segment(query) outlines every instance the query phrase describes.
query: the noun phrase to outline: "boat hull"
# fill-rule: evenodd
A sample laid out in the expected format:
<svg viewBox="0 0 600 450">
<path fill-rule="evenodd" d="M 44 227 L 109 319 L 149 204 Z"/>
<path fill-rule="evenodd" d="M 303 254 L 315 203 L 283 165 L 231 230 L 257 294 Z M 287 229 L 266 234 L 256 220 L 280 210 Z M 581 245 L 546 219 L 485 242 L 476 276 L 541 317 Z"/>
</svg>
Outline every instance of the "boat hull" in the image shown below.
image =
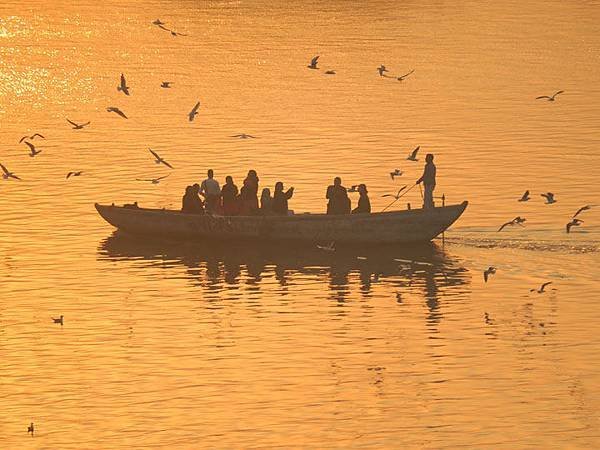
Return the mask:
<svg viewBox="0 0 600 450">
<path fill-rule="evenodd" d="M 96 204 L 95 206 L 100 215 L 109 223 L 120 230 L 130 234 L 160 236 L 169 238 L 201 240 L 250 240 L 318 242 L 354 243 L 373 244 L 427 242 L 439 235 L 460 217 L 467 205 L 466 201 L 460 204 L 428 209 L 417 209 L 402 211 L 367 214 L 345 215 L 301 214 L 286 216 L 222 216 L 185 214 L 178 211 L 113 206 Z"/>
</svg>

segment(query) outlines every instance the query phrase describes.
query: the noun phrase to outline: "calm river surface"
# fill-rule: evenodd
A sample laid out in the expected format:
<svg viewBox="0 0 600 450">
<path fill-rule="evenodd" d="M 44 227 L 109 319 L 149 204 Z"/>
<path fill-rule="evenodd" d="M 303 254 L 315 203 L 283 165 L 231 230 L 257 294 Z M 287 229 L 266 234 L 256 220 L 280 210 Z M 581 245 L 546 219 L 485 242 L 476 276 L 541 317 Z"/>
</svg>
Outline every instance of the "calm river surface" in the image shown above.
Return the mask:
<svg viewBox="0 0 600 450">
<path fill-rule="evenodd" d="M 0 162 L 23 179 L 0 181 L 0 447 L 4 449 L 384 448 L 600 448 L 600 308 L 600 201 L 600 6 L 590 1 L 421 2 L 374 1 L 65 1 L 4 0 L 0 4 Z M 469 208 L 442 241 L 411 249 L 393 247 L 364 254 L 351 250 L 327 254 L 313 248 L 176 244 L 135 240 L 119 235 L 95 213 L 93 202 L 139 202 L 142 206 L 178 208 L 184 188 L 213 168 L 220 182 L 230 173 L 239 185 L 248 169 L 257 169 L 263 187 L 280 180 L 297 189 L 290 205 L 296 212 L 325 210 L 324 188 L 339 174 L 347 185 L 367 183 L 375 211 L 388 205 L 383 196 L 417 180 L 427 152 L 436 153 L 438 192 L 449 203 L 470 202 Z M 20 137 L 37 132 L 47 137 L 30 141 L 43 151 L 32 159 Z M 578 217 L 585 221 L 568 235 L 564 228 L 578 207 L 593 205 Z M 154 165 L 148 146 L 159 152 L 175 169 Z M 397 207 L 420 204 L 419 190 L 413 189 Z M 526 227 L 497 228 L 518 215 L 527 218 Z M 130 97 L 116 90 L 121 72 L 127 76 Z M 158 18 L 182 35 L 175 36 L 151 23 Z M 193 124 L 185 116 L 198 100 L 202 105 Z M 418 163 L 405 160 L 415 146 L 422 146 Z M 499 268 L 486 284 L 481 273 L 489 265 Z M 547 206 L 539 193 L 554 192 L 557 202 Z M 529 291 L 547 281 L 553 282 L 542 295 Z M 414 259 L 429 264 L 401 265 L 394 258 Z M 105 110 L 111 105 L 125 111 L 127 120 Z M 534 98 L 565 90 L 552 102 Z M 65 119 L 91 125 L 73 131 Z M 159 184 L 136 181 L 170 174 Z M 380 77 L 375 68 L 385 63 L 390 77 Z M 526 188 L 532 192 L 530 202 L 517 202 Z M 319 54 L 319 71 L 305 68 Z M 405 174 L 393 181 L 388 174 L 397 167 Z M 68 171 L 83 171 L 83 176 L 64 179 Z M 414 69 L 414 73 L 401 82 L 394 77 Z M 28 423 L 35 422 L 35 436 L 27 435 Z M 171 89 L 160 89 L 161 81 L 173 81 Z M 64 327 L 51 322 L 62 313 Z M 242 132 L 257 139 L 232 138 Z"/>
</svg>

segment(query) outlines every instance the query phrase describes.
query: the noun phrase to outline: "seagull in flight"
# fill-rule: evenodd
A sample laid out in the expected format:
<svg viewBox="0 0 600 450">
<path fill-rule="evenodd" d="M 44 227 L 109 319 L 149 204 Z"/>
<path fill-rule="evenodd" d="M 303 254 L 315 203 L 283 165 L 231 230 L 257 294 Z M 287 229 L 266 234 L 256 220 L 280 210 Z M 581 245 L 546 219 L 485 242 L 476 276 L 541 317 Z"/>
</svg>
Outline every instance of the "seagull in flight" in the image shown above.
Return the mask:
<svg viewBox="0 0 600 450">
<path fill-rule="evenodd" d="M 46 138 L 42 135 L 38 133 L 36 133 L 31 136 L 23 136 L 19 141 L 19 143 L 23 143 L 22 142 L 27 139 L 32 140 L 33 140 L 37 137 L 39 137 L 43 139 L 45 139 Z"/>
<path fill-rule="evenodd" d="M 524 202 L 530 200 L 530 191 L 528 190 L 526 190 L 522 196 L 518 201 L 520 202 Z"/>
<path fill-rule="evenodd" d="M 41 150 L 36 150 L 35 146 L 29 142 L 25 141 L 25 143 L 30 149 L 29 157 L 34 157 L 38 154 L 41 153 Z"/>
<path fill-rule="evenodd" d="M 556 200 L 554 198 L 554 194 L 550 192 L 548 192 L 544 194 L 539 194 L 543 197 L 546 198 L 546 204 L 551 204 L 556 202 Z"/>
<path fill-rule="evenodd" d="M 161 26 L 161 25 L 165 25 L 167 24 L 163 22 L 159 19 L 157 19 L 151 23 L 154 25 Z"/>
<path fill-rule="evenodd" d="M 63 325 L 64 323 L 64 316 L 62 315 L 58 318 L 53 318 L 52 317 L 53 323 Z"/>
<path fill-rule="evenodd" d="M 311 69 L 318 69 L 317 65 L 318 63 L 319 56 L 316 56 L 311 59 L 311 63 L 307 67 Z"/>
<path fill-rule="evenodd" d="M 390 172 L 391 179 L 394 180 L 396 176 L 400 176 L 402 175 L 402 171 L 401 173 L 400 169 L 396 169 L 392 172 Z"/>
<path fill-rule="evenodd" d="M 575 218 L 573 218 L 570 222 L 566 224 L 566 232 L 569 233 L 570 233 L 570 231 L 571 227 L 575 226 L 579 226 L 585 221 Z"/>
<path fill-rule="evenodd" d="M 163 81 L 161 85 L 161 88 L 171 88 L 171 86 L 172 82 L 168 81 Z"/>
<path fill-rule="evenodd" d="M 335 242 L 332 241 L 326 246 L 317 245 L 316 247 L 321 250 L 329 252 L 334 252 L 335 250 Z"/>
<path fill-rule="evenodd" d="M 117 91 L 122 91 L 125 95 L 129 96 L 130 95 L 129 91 L 129 87 L 127 86 L 125 78 L 123 73 L 121 73 L 120 81 L 120 85 L 117 87 Z"/>
<path fill-rule="evenodd" d="M 545 288 L 549 285 L 553 283 L 550 281 L 551 282 L 546 282 L 542 284 L 540 288 L 536 290 L 537 289 L 530 289 L 530 292 L 534 292 L 534 291 L 540 294 L 544 292 L 545 292 Z"/>
<path fill-rule="evenodd" d="M 326 70 L 328 71 L 324 72 L 324 74 L 329 75 L 334 75 L 337 73 L 333 70 Z"/>
<path fill-rule="evenodd" d="M 172 169 L 174 168 L 165 160 L 156 153 L 156 152 L 149 148 L 149 150 L 151 153 L 155 158 L 156 165 L 157 164 L 161 164 L 161 163 Z"/>
<path fill-rule="evenodd" d="M 31 421 L 30 425 L 29 425 L 27 430 L 28 434 L 30 433 L 33 437 L 34 431 L 34 423 L 32 422 Z"/>
<path fill-rule="evenodd" d="M 161 177 L 150 179 L 136 179 L 136 181 L 150 182 L 153 184 L 159 184 L 161 180 L 168 177 L 169 175 L 169 174 Z"/>
<path fill-rule="evenodd" d="M 108 107 L 107 110 L 107 112 L 113 112 L 126 119 L 128 119 L 128 118 L 119 108 L 115 107 Z"/>
<path fill-rule="evenodd" d="M 404 75 L 399 76 L 397 79 L 398 81 L 402 81 L 407 77 L 412 74 L 415 70 L 414 69 Z"/>
<path fill-rule="evenodd" d="M 417 156 L 418 153 L 420 149 L 420 146 L 417 146 L 409 155 L 407 158 L 407 160 L 414 161 L 418 161 Z"/>
<path fill-rule="evenodd" d="M 586 211 L 592 208 L 591 207 L 590 205 L 589 205 L 588 205 L 581 207 L 573 216 L 573 218 L 577 217 L 581 212 Z"/>
<path fill-rule="evenodd" d="M 403 190 L 407 188 L 407 185 L 401 187 L 398 191 L 396 195 L 390 194 L 385 194 L 381 196 L 383 197 L 392 197 L 396 199 L 397 201 L 400 197 L 400 194 Z"/>
<path fill-rule="evenodd" d="M 506 226 L 520 225 L 523 226 L 523 223 L 527 220 L 524 218 L 519 217 L 521 216 L 517 216 L 517 217 L 510 221 L 503 224 L 497 231 L 499 232 L 503 230 Z"/>
<path fill-rule="evenodd" d="M 3 179 L 7 180 L 10 178 L 16 179 L 17 180 L 21 180 L 20 178 L 13 173 L 8 170 L 4 165 L 0 163 L 0 168 L 2 169 L 3 173 L 2 178 L 3 176 Z"/>
<path fill-rule="evenodd" d="M 488 279 L 490 275 L 495 274 L 497 269 L 494 267 L 491 266 L 483 272 L 484 280 L 487 284 Z"/>
<path fill-rule="evenodd" d="M 197 102 L 196 104 L 188 114 L 189 121 L 192 122 L 197 114 L 198 114 L 198 110 L 200 106 L 200 102 Z"/>
<path fill-rule="evenodd" d="M 173 37 L 180 36 L 188 36 L 188 35 L 183 33 L 177 32 L 173 30 L 167 30 L 170 31 L 170 32 Z"/>
<path fill-rule="evenodd" d="M 235 135 L 233 135 L 231 137 L 243 139 L 247 139 L 249 138 L 254 139 L 255 137 L 255 136 L 243 133 Z"/>
<path fill-rule="evenodd" d="M 67 179 L 69 179 L 71 176 L 76 177 L 81 176 L 83 173 L 83 171 L 71 171 L 67 173 L 66 178 Z"/>
<path fill-rule="evenodd" d="M 380 76 L 384 76 L 384 73 L 388 71 L 384 65 L 382 64 L 381 66 L 377 68 L 378 73 L 379 71 Z"/>
<path fill-rule="evenodd" d="M 554 94 L 551 96 L 541 96 L 535 98 L 537 99 L 547 99 L 547 101 L 555 101 L 555 97 L 560 94 L 564 92 L 565 91 L 562 90 L 558 91 Z"/>
<path fill-rule="evenodd" d="M 70 124 L 71 124 L 73 129 L 76 130 L 82 129 L 86 126 L 90 124 L 91 122 L 88 121 L 88 122 L 82 124 L 78 124 L 66 118 L 66 121 Z"/>
</svg>

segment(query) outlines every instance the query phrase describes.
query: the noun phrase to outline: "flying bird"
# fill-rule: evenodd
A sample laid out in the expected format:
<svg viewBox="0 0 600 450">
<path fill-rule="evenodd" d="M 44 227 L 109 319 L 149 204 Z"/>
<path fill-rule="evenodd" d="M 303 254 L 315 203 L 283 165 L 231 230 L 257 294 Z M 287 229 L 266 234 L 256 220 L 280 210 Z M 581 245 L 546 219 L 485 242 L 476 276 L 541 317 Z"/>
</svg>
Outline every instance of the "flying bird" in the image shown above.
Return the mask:
<svg viewBox="0 0 600 450">
<path fill-rule="evenodd" d="M 167 30 L 170 31 L 171 35 L 175 37 L 178 36 L 188 36 L 188 35 L 183 33 L 177 32 L 173 30 Z"/>
<path fill-rule="evenodd" d="M 151 153 L 155 158 L 156 165 L 157 164 L 161 164 L 161 163 L 172 169 L 174 168 L 165 160 L 156 153 L 156 152 L 149 148 L 149 150 Z"/>
<path fill-rule="evenodd" d="M 400 169 L 396 169 L 392 172 L 390 172 L 391 179 L 394 180 L 396 176 L 400 176 L 402 175 L 402 171 L 401 173 Z"/>
<path fill-rule="evenodd" d="M 161 177 L 150 179 L 136 179 L 136 181 L 150 182 L 153 184 L 159 184 L 160 180 L 161 180 L 168 177 L 170 175 L 166 175 Z"/>
<path fill-rule="evenodd" d="M 488 279 L 490 275 L 495 274 L 497 269 L 494 267 L 491 266 L 483 272 L 484 280 L 487 284 Z"/>
<path fill-rule="evenodd" d="M 310 65 L 307 66 L 308 68 L 313 69 L 318 69 L 317 65 L 318 63 L 319 56 L 316 56 L 312 58 Z"/>
<path fill-rule="evenodd" d="M 407 160 L 414 161 L 418 161 L 417 156 L 418 153 L 420 149 L 420 146 L 417 146 L 409 155 L 407 158 Z"/>
<path fill-rule="evenodd" d="M 29 142 L 25 141 L 25 143 L 30 149 L 29 157 L 34 157 L 38 154 L 41 153 L 41 150 L 36 150 L 35 146 Z"/>
<path fill-rule="evenodd" d="M 151 23 L 154 25 L 161 26 L 161 25 L 165 25 L 166 23 L 163 22 L 159 19 L 157 19 Z"/>
<path fill-rule="evenodd" d="M 324 74 L 329 75 L 334 75 L 337 73 L 333 70 L 326 70 L 328 71 L 324 72 Z"/>
<path fill-rule="evenodd" d="M 570 222 L 566 224 L 566 232 L 569 233 L 570 233 L 570 231 L 571 227 L 576 226 L 580 226 L 584 221 L 579 219 L 573 218 Z"/>
<path fill-rule="evenodd" d="M 407 77 L 412 74 L 415 70 L 414 69 L 412 70 L 406 74 L 404 75 L 399 76 L 397 79 L 398 81 L 402 81 Z"/>
<path fill-rule="evenodd" d="M 485 323 L 489 325 L 493 325 L 494 324 L 494 320 L 490 318 L 489 314 L 486 312 L 485 311 L 484 316 Z"/>
<path fill-rule="evenodd" d="M 0 163 L 0 168 L 2 169 L 3 173 L 2 178 L 3 176 L 3 179 L 7 180 L 10 178 L 16 179 L 17 180 L 21 180 L 20 178 L 13 173 L 8 170 L 4 165 Z"/>
<path fill-rule="evenodd" d="M 107 112 L 113 112 L 126 119 L 128 119 L 128 118 L 119 108 L 115 107 L 108 107 L 107 110 Z"/>
<path fill-rule="evenodd" d="M 358 185 L 353 185 L 346 191 L 350 193 L 358 192 Z"/>
<path fill-rule="evenodd" d="M 188 114 L 189 121 L 192 122 L 197 114 L 198 114 L 198 110 L 200 106 L 200 102 L 197 102 L 195 106 L 193 108 Z"/>
<path fill-rule="evenodd" d="M 577 217 L 581 212 L 591 209 L 591 207 L 590 205 L 586 205 L 586 206 L 580 208 L 573 216 L 573 218 Z"/>
<path fill-rule="evenodd" d="M 71 171 L 67 173 L 66 178 L 67 179 L 69 179 L 71 176 L 76 177 L 81 176 L 83 173 L 83 171 Z"/>
<path fill-rule="evenodd" d="M 392 197 L 396 199 L 397 201 L 400 197 L 400 194 L 403 190 L 407 188 L 407 185 L 401 187 L 398 191 L 396 195 L 390 194 L 385 194 L 381 196 L 383 197 Z"/>
<path fill-rule="evenodd" d="M 32 421 L 28 427 L 27 432 L 33 436 L 34 432 L 34 424 Z"/>
<path fill-rule="evenodd" d="M 123 73 L 121 73 L 120 81 L 120 85 L 117 87 L 117 91 L 122 91 L 125 95 L 129 96 L 130 95 L 129 91 L 129 87 L 127 86 L 125 78 Z"/>
<path fill-rule="evenodd" d="M 317 248 L 321 250 L 329 252 L 334 252 L 335 250 L 335 246 L 334 248 L 335 242 L 332 241 L 326 246 L 317 245 Z"/>
<path fill-rule="evenodd" d="M 161 85 L 161 88 L 171 88 L 171 86 L 172 82 L 168 81 L 163 81 Z"/>
<path fill-rule="evenodd" d="M 377 68 L 378 73 L 379 71 L 380 76 L 384 76 L 384 73 L 388 71 L 384 65 L 382 64 L 381 66 Z"/>
<path fill-rule="evenodd" d="M 510 221 L 503 224 L 497 231 L 499 232 L 503 230 L 506 226 L 520 225 L 523 226 L 522 224 L 527 220 L 518 216 L 517 216 L 517 217 Z"/>
<path fill-rule="evenodd" d="M 27 139 L 32 140 L 33 140 L 37 137 L 39 137 L 43 139 L 45 139 L 46 138 L 42 135 L 38 133 L 36 133 L 30 136 L 23 136 L 19 141 L 19 143 L 23 143 L 22 142 Z"/>
<path fill-rule="evenodd" d="M 239 134 L 230 136 L 233 137 L 242 139 L 246 139 L 250 138 L 254 139 L 255 137 L 255 136 L 243 133 Z"/>
<path fill-rule="evenodd" d="M 82 129 L 86 126 L 90 124 L 91 122 L 88 121 L 88 122 L 82 124 L 78 124 L 66 118 L 66 121 L 70 124 L 71 124 L 73 129 L 77 130 Z"/>
<path fill-rule="evenodd" d="M 520 202 L 524 202 L 530 200 L 530 191 L 528 190 L 526 190 L 522 196 L 518 201 Z"/>
<path fill-rule="evenodd" d="M 550 192 L 543 194 L 539 194 L 543 197 L 546 198 L 546 204 L 551 204 L 556 202 L 556 200 L 554 198 L 554 194 Z"/>
<path fill-rule="evenodd" d="M 563 90 L 559 90 L 561 91 L 557 91 L 554 95 L 550 96 L 541 96 L 535 98 L 537 99 L 547 99 L 547 101 L 555 101 L 555 97 L 560 94 L 564 92 Z"/>
<path fill-rule="evenodd" d="M 537 289 L 530 289 L 530 292 L 534 292 L 535 291 L 540 294 L 544 292 L 545 292 L 545 288 L 549 285 L 553 283 L 550 281 L 551 282 L 546 282 L 542 284 L 540 288 L 536 290 Z"/>
<path fill-rule="evenodd" d="M 64 323 L 63 318 L 65 317 L 62 315 L 58 318 L 52 318 L 53 322 L 53 323 L 63 325 Z"/>
</svg>

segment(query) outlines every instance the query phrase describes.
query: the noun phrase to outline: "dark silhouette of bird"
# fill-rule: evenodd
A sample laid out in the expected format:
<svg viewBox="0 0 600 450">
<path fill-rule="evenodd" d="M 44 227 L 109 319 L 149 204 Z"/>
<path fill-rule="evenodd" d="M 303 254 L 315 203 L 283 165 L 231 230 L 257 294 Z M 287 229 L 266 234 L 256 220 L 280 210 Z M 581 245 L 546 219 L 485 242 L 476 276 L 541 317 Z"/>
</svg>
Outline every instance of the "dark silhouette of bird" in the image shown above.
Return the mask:
<svg viewBox="0 0 600 450">
<path fill-rule="evenodd" d="M 172 82 L 167 81 L 163 81 L 161 85 L 161 88 L 171 88 L 171 86 Z"/>
<path fill-rule="evenodd" d="M 417 146 L 409 155 L 407 158 L 407 160 L 414 161 L 418 161 L 417 156 L 418 153 L 420 149 L 420 146 Z"/>
<path fill-rule="evenodd" d="M 402 175 L 402 171 L 400 169 L 396 169 L 392 172 L 390 172 L 390 176 L 392 180 L 394 180 L 396 176 L 400 176 Z"/>
<path fill-rule="evenodd" d="M 398 81 L 402 81 L 407 77 L 412 74 L 415 70 L 414 69 L 412 70 L 406 74 L 404 75 L 399 76 L 397 79 Z"/>
<path fill-rule="evenodd" d="M 2 169 L 3 173 L 2 178 L 3 176 L 3 179 L 7 180 L 10 178 L 16 179 L 17 180 L 21 180 L 18 176 L 8 170 L 4 165 L 0 163 L 0 168 Z"/>
<path fill-rule="evenodd" d="M 159 19 L 157 19 L 152 22 L 153 25 L 162 26 L 160 25 L 165 25 L 167 24 L 163 22 Z"/>
<path fill-rule="evenodd" d="M 254 139 L 255 137 L 255 136 L 243 133 L 239 134 L 230 136 L 233 137 L 243 139 L 247 139 L 249 138 Z"/>
<path fill-rule="evenodd" d="M 487 312 L 486 313 L 485 311 L 484 316 L 485 323 L 489 325 L 493 325 L 494 324 L 494 320 L 491 318 Z"/>
<path fill-rule="evenodd" d="M 34 157 L 38 154 L 42 152 L 41 150 L 36 150 L 36 148 L 34 145 L 27 141 L 25 141 L 25 143 L 30 149 L 29 157 Z"/>
<path fill-rule="evenodd" d="M 27 430 L 28 434 L 34 435 L 34 424 L 35 423 L 31 422 L 30 425 L 29 425 Z"/>
<path fill-rule="evenodd" d="M 200 106 L 200 102 L 197 102 L 196 104 L 188 114 L 189 121 L 192 122 L 197 114 L 198 114 L 198 110 Z"/>
<path fill-rule="evenodd" d="M 388 71 L 384 65 L 383 64 L 379 66 L 377 69 L 378 73 L 379 71 L 380 76 L 384 76 L 384 73 Z"/>
<path fill-rule="evenodd" d="M 170 175 L 166 175 L 164 176 L 151 179 L 136 179 L 136 181 L 139 181 L 150 182 L 153 184 L 159 184 L 161 180 L 168 177 Z"/>
<path fill-rule="evenodd" d="M 70 124 L 71 124 L 73 129 L 76 130 L 82 129 L 86 126 L 90 124 L 91 122 L 88 121 L 88 122 L 82 124 L 78 124 L 66 118 L 66 121 Z"/>
<path fill-rule="evenodd" d="M 177 32 L 173 30 L 167 30 L 170 31 L 170 32 L 173 37 L 180 36 L 188 36 L 188 35 L 183 33 Z"/>
<path fill-rule="evenodd" d="M 324 74 L 329 75 L 334 75 L 337 73 L 333 70 L 326 70 L 328 71 L 324 72 Z"/>
<path fill-rule="evenodd" d="M 575 218 L 573 218 L 570 222 L 566 224 L 566 232 L 569 233 L 570 233 L 571 228 L 574 226 L 580 226 L 585 221 Z"/>
<path fill-rule="evenodd" d="M 400 292 L 397 292 L 396 295 L 396 299 L 397 303 L 402 303 L 402 297 Z"/>
<path fill-rule="evenodd" d="M 499 232 L 503 230 L 506 226 L 520 225 L 523 226 L 523 223 L 527 220 L 524 218 L 519 217 L 521 216 L 517 216 L 517 217 L 510 221 L 503 224 L 502 225 L 497 231 Z"/>
<path fill-rule="evenodd" d="M 483 272 L 484 280 L 487 284 L 488 279 L 490 275 L 495 274 L 497 269 L 494 267 L 491 266 Z"/>
<path fill-rule="evenodd" d="M 54 324 L 60 324 L 62 327 L 64 323 L 64 316 L 62 315 L 61 314 L 59 318 L 52 318 Z"/>
<path fill-rule="evenodd" d="M 346 191 L 350 193 L 358 192 L 358 185 L 353 185 Z"/>
<path fill-rule="evenodd" d="M 151 153 L 155 158 L 156 165 L 157 164 L 161 164 L 161 163 L 170 168 L 173 169 L 173 167 L 165 160 L 156 153 L 156 152 L 149 148 L 149 150 Z"/>
<path fill-rule="evenodd" d="M 115 107 L 108 107 L 107 110 L 109 112 L 113 112 L 126 119 L 128 119 L 124 112 L 122 112 L 119 108 Z"/>
<path fill-rule="evenodd" d="M 557 92 L 551 96 L 541 96 L 535 98 L 537 99 L 547 99 L 547 101 L 555 101 L 555 97 L 565 91 L 561 90 Z"/>
<path fill-rule="evenodd" d="M 528 190 L 526 190 L 522 196 L 518 201 L 521 202 L 529 201 L 530 199 L 530 191 Z"/>
<path fill-rule="evenodd" d="M 121 73 L 120 80 L 120 84 L 117 88 L 117 91 L 122 91 L 125 95 L 129 96 L 130 94 L 129 92 L 129 88 L 126 83 L 126 80 L 123 73 Z"/>
<path fill-rule="evenodd" d="M 530 292 L 534 292 L 534 291 L 540 294 L 544 292 L 545 292 L 545 288 L 549 285 L 553 283 L 550 281 L 551 282 L 547 282 L 543 283 L 539 289 L 530 289 Z"/>
<path fill-rule="evenodd" d="M 391 194 L 385 194 L 381 196 L 384 197 L 392 197 L 396 199 L 397 201 L 400 197 L 400 194 L 403 190 L 407 188 L 406 184 L 405 186 L 401 187 L 395 195 Z"/>
<path fill-rule="evenodd" d="M 539 194 L 543 197 L 546 198 L 546 204 L 551 204 L 556 202 L 556 200 L 554 198 L 554 194 L 550 192 L 546 192 L 548 193 Z"/>
<path fill-rule="evenodd" d="M 71 171 L 67 173 L 66 178 L 67 179 L 68 179 L 73 176 L 73 177 L 77 177 L 82 175 L 83 173 L 83 171 Z"/>
<path fill-rule="evenodd" d="M 43 139 L 45 139 L 46 138 L 42 135 L 38 133 L 34 133 L 33 135 L 29 136 L 23 136 L 19 141 L 19 143 L 23 143 L 22 142 L 27 139 L 32 140 L 33 140 L 37 137 L 39 137 Z"/>
<path fill-rule="evenodd" d="M 590 209 L 591 209 L 591 207 L 590 205 L 586 205 L 578 209 L 578 210 L 573 216 L 573 218 L 577 217 L 581 212 L 586 211 Z"/>
<path fill-rule="evenodd" d="M 316 56 L 312 58 L 310 63 L 307 67 L 311 69 L 318 69 L 317 65 L 318 63 L 319 56 Z"/>
</svg>

